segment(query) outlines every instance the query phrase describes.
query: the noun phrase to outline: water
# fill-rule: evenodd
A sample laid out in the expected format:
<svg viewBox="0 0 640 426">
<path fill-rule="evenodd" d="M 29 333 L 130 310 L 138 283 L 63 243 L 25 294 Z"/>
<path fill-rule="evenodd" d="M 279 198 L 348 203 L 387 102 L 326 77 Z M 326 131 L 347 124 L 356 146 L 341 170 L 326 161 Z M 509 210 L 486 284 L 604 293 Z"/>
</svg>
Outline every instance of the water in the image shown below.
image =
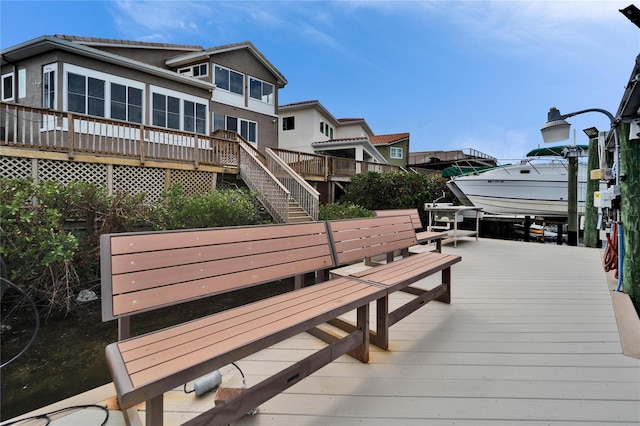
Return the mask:
<svg viewBox="0 0 640 426">
<path fill-rule="evenodd" d="M 32 346 L 20 357 L 1 370 L 0 421 L 6 420 L 97 387 L 111 381 L 104 354 L 105 346 L 117 340 L 117 321 L 101 322 L 100 299 L 84 304 L 79 304 L 67 318 L 48 321 L 42 324 Z M 138 315 L 132 321 L 132 334 L 136 335 L 151 330 L 164 327 L 283 292 L 293 289 L 293 280 L 286 280 L 180 305 Z M 8 298 L 2 297 L 2 325 L 12 327 L 2 332 L 1 356 L 2 364 L 14 356 L 27 344 L 33 332 L 33 320 L 28 308 L 19 315 L 7 315 L 7 310 L 11 308 L 7 302 Z"/>
</svg>

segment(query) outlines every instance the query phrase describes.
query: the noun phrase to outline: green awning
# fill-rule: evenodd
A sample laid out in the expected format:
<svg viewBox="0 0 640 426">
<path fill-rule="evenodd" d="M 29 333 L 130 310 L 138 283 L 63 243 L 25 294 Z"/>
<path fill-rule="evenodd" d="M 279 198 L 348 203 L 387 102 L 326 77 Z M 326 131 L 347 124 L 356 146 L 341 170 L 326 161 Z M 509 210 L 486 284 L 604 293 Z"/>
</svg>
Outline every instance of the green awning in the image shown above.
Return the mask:
<svg viewBox="0 0 640 426">
<path fill-rule="evenodd" d="M 565 145 L 561 146 L 549 147 L 541 148 L 537 148 L 532 150 L 526 154 L 527 157 L 548 156 L 563 156 L 562 150 L 567 146 Z M 586 145 L 577 145 L 577 148 L 583 151 L 587 152 L 590 146 Z"/>
</svg>

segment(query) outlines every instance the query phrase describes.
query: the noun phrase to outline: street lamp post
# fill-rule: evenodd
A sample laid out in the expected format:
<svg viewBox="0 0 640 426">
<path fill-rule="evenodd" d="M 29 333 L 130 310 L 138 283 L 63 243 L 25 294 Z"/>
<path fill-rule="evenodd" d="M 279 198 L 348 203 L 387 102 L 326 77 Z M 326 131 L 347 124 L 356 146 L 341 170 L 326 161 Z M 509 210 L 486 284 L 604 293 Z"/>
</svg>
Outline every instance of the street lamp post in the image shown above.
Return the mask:
<svg viewBox="0 0 640 426">
<path fill-rule="evenodd" d="M 562 115 L 556 107 L 551 107 L 548 113 L 548 119 L 541 129 L 542 136 L 545 143 L 556 142 L 563 140 L 569 139 L 569 135 L 570 123 L 564 121 L 568 118 L 585 113 L 592 112 L 598 112 L 607 116 L 610 120 L 611 130 L 613 134 L 615 146 L 614 156 L 617 168 L 615 175 L 615 188 L 614 193 L 620 194 L 620 189 L 619 132 L 618 125 L 620 120 L 615 118 L 611 113 L 603 109 L 595 108 L 586 109 Z M 622 279 L 622 256 L 620 256 L 618 270 L 619 280 L 618 289 Z M 620 210 L 616 211 L 616 222 L 621 229 L 620 216 Z M 618 232 L 618 247 L 622 248 L 622 232 Z"/>
</svg>

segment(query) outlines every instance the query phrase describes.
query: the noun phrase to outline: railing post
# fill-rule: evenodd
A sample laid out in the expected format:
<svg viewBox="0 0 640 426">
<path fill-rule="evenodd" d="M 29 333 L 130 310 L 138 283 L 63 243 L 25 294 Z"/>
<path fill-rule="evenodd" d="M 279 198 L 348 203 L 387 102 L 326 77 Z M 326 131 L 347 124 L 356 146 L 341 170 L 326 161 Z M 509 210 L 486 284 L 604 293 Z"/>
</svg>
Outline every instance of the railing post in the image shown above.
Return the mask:
<svg viewBox="0 0 640 426">
<path fill-rule="evenodd" d="M 75 135 L 74 126 L 74 119 L 72 114 L 68 113 L 67 115 L 68 125 L 67 141 L 68 145 L 68 149 L 69 153 L 68 154 L 70 159 L 74 159 L 74 133 Z"/>
<path fill-rule="evenodd" d="M 199 143 L 198 134 L 194 132 L 194 159 L 195 169 L 197 170 L 199 167 Z"/>
<path fill-rule="evenodd" d="M 140 160 L 140 165 L 144 165 L 145 161 L 144 140 L 144 135 L 145 129 L 144 125 L 141 124 L 139 128 L 140 130 L 139 134 L 140 136 L 139 140 Z"/>
</svg>

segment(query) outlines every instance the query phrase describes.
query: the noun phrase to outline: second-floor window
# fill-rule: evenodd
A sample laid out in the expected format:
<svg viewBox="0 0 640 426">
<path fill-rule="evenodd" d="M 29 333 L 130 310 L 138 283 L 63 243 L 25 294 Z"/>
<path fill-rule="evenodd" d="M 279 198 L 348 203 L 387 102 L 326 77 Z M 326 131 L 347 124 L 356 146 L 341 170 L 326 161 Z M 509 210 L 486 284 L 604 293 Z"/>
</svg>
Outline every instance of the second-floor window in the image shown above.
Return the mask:
<svg viewBox="0 0 640 426">
<path fill-rule="evenodd" d="M 243 74 L 238 73 L 229 69 L 217 66 L 215 68 L 215 83 L 217 88 L 229 91 L 237 94 L 244 95 L 244 78 Z"/>
<path fill-rule="evenodd" d="M 282 123 L 283 123 L 282 128 L 284 130 L 293 130 L 295 127 L 295 117 L 293 116 L 289 117 L 284 117 Z"/>
<path fill-rule="evenodd" d="M 111 118 L 121 120 L 138 123 L 142 123 L 143 99 L 142 90 L 134 87 L 128 87 L 124 85 L 115 83 L 111 83 Z"/>
<path fill-rule="evenodd" d="M 56 98 L 56 64 L 52 65 L 48 65 L 43 68 L 43 75 L 42 88 L 43 92 L 42 97 L 42 104 L 43 108 L 48 109 L 56 109 L 57 105 Z"/>
<path fill-rule="evenodd" d="M 68 79 L 67 84 L 68 90 L 67 94 L 68 98 L 68 111 L 102 117 L 105 117 L 105 81 L 100 79 L 77 74 L 69 72 L 67 76 Z"/>
<path fill-rule="evenodd" d="M 1 99 L 4 101 L 14 100 L 14 73 L 10 73 L 2 75 L 1 80 L 2 84 L 1 85 Z"/>
<path fill-rule="evenodd" d="M 397 147 L 391 147 L 390 150 L 390 158 L 395 159 L 403 159 L 403 148 Z"/>
<path fill-rule="evenodd" d="M 179 69 L 178 68 L 178 73 L 186 76 L 195 77 L 205 77 L 209 75 L 208 68 L 209 70 L 208 63 L 202 63 L 204 64 L 199 64 Z"/>
<path fill-rule="evenodd" d="M 268 104 L 273 104 L 274 100 L 274 87 L 272 84 L 258 80 L 254 78 L 250 78 L 250 96 L 251 98 L 259 100 Z"/>
</svg>

